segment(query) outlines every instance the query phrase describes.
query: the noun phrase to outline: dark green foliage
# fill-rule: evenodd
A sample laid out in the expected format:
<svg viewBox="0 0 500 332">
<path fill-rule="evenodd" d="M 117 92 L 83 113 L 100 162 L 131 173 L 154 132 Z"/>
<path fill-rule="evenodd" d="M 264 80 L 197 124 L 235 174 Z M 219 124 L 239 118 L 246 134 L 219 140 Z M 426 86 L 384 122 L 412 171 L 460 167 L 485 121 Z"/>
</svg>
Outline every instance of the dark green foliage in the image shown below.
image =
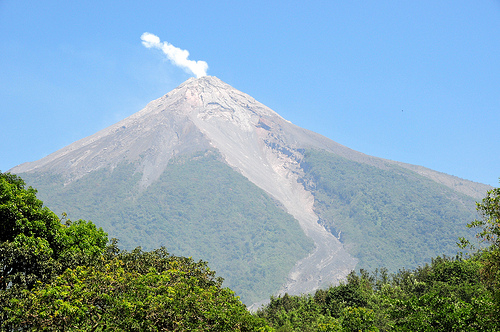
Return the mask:
<svg viewBox="0 0 500 332">
<path fill-rule="evenodd" d="M 164 245 L 174 254 L 206 260 L 225 278 L 225 286 L 232 288 L 247 305 L 267 297 L 279 289 L 295 262 L 308 254 L 313 248 L 313 242 L 305 236 L 297 221 L 287 213 L 263 191 L 219 160 L 219 155 L 211 150 L 189 156 L 180 157 L 172 161 L 158 181 L 143 190 L 137 185 L 142 175 L 134 172 L 134 166 L 130 164 L 119 165 L 113 170 L 99 170 L 64 187 L 61 180 L 47 175 L 25 174 L 28 182 L 38 187 L 46 204 L 58 213 L 67 212 L 69 216 L 76 216 L 91 220 L 108 231 L 110 236 L 120 238 L 123 248 L 130 249 L 139 245 L 148 250 Z"/>
<path fill-rule="evenodd" d="M 414 268 L 429 261 L 431 257 L 444 254 L 453 256 L 456 251 L 456 240 L 460 235 L 470 237 L 464 227 L 467 221 L 475 218 L 474 199 L 455 192 L 409 170 L 386 163 L 383 169 L 349 160 L 333 154 L 317 150 L 307 150 L 302 165 L 306 172 L 305 181 L 315 196 L 315 210 L 320 217 L 320 222 L 344 243 L 347 250 L 360 260 L 357 267 L 372 270 L 383 265 L 393 272 L 402 267 Z"/>
<path fill-rule="evenodd" d="M 46 283 L 51 281 L 68 268 L 73 268 L 82 264 L 91 264 L 97 261 L 104 251 L 108 239 L 106 234 L 91 223 L 81 220 L 74 222 L 67 220 L 64 226 L 55 214 L 45 206 L 36 196 L 36 190 L 26 186 L 24 181 L 15 175 L 7 173 L 0 173 L 0 322 L 4 321 L 7 314 L 6 309 L 10 300 L 31 289 L 38 283 Z"/>
<path fill-rule="evenodd" d="M 339 286 L 330 288 L 326 293 L 325 300 L 325 312 L 335 317 L 339 317 L 344 309 L 347 307 L 365 307 L 367 303 L 365 299 L 359 289 L 359 285 L 351 282 L 346 284 L 340 284 Z"/>
<path fill-rule="evenodd" d="M 265 319 L 272 326 L 276 328 L 276 331 L 316 331 L 315 326 L 318 322 L 318 318 L 320 315 L 320 308 L 314 301 L 311 296 L 290 296 L 287 294 L 279 297 L 271 297 L 270 302 L 264 309 L 260 309 L 256 314 L 257 316 Z"/>
<path fill-rule="evenodd" d="M 67 268 L 94 260 L 102 253 L 108 240 L 106 233 L 86 221 L 80 220 L 73 223 L 68 220 L 65 225 L 61 224 L 59 218 L 36 197 L 36 190 L 30 187 L 26 188 L 23 179 L 8 173 L 0 173 L 0 290 L 5 290 L 9 287 L 31 288 L 38 281 L 46 282 Z"/>
<path fill-rule="evenodd" d="M 478 227 L 482 229 L 478 234 L 479 239 L 487 244 L 496 248 L 500 248 L 500 188 L 496 188 L 489 191 L 481 203 L 477 203 L 477 208 L 482 218 L 467 225 L 470 228 Z"/>
</svg>

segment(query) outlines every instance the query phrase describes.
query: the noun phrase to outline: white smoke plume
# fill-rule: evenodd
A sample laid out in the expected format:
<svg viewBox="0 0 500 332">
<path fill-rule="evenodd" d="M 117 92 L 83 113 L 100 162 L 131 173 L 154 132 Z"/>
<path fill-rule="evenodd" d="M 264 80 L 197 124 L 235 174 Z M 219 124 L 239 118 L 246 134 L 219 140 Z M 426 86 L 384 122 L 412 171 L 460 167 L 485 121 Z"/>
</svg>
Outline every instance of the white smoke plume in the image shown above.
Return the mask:
<svg viewBox="0 0 500 332">
<path fill-rule="evenodd" d="M 141 37 L 142 43 L 146 48 L 156 48 L 162 50 L 163 52 L 173 64 L 182 68 L 187 71 L 193 73 L 197 78 L 208 75 L 206 73 L 208 68 L 208 64 L 204 61 L 198 61 L 188 60 L 189 52 L 176 47 L 171 44 L 167 42 L 161 42 L 159 37 L 153 34 L 145 32 L 147 33 L 143 33 Z"/>
</svg>

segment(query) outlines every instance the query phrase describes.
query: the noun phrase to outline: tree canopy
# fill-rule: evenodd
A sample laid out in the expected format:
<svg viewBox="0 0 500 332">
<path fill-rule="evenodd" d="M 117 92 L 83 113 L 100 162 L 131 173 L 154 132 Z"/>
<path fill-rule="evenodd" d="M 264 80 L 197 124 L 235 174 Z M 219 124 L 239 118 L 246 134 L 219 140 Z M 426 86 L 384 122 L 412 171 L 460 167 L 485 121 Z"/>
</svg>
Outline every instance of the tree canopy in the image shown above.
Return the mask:
<svg viewBox="0 0 500 332">
<path fill-rule="evenodd" d="M 80 220 L 73 222 L 67 219 L 65 224 L 36 197 L 36 190 L 30 187 L 26 188 L 25 182 L 17 176 L 9 173 L 0 173 L 0 289 L 5 290 L 9 287 L 17 286 L 30 288 L 38 281 L 47 282 L 67 268 L 88 263 L 98 257 L 104 250 L 108 241 L 107 234 L 90 222 Z"/>
<path fill-rule="evenodd" d="M 359 274 L 352 272 L 344 283 L 325 289 L 321 289 L 312 295 L 292 296 L 286 295 L 271 298 L 271 302 L 256 313 L 263 318 L 277 331 L 315 331 L 429 331 L 500 331 L 499 308 L 495 303 L 493 294 L 479 278 L 482 261 L 474 259 L 463 260 L 459 258 L 437 257 L 431 263 L 412 270 L 401 270 L 397 273 L 387 274 L 385 270 L 377 270 L 371 273 L 361 270 Z"/>
<path fill-rule="evenodd" d="M 138 248 L 131 252 L 111 250 L 100 264 L 91 267 L 81 266 L 74 269 L 68 269 L 49 284 L 39 284 L 30 292 L 26 292 L 9 307 L 9 317 L 7 325 L 25 330 L 80 331 L 106 331 L 110 330 L 133 331 L 248 331 L 265 330 L 266 324 L 264 320 L 251 315 L 246 308 L 230 289 L 222 287 L 222 278 L 217 278 L 204 261 L 195 262 L 190 258 L 172 256 L 163 248 L 150 252 L 144 252 Z"/>
</svg>

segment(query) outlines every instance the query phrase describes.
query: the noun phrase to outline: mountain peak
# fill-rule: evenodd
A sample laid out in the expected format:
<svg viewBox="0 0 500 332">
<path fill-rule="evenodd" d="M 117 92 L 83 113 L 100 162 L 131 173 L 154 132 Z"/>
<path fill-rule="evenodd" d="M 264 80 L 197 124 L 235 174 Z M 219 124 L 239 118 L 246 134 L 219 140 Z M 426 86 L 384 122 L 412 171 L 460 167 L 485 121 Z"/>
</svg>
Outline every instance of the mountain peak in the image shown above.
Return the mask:
<svg viewBox="0 0 500 332">
<path fill-rule="evenodd" d="M 147 186 L 159 176 L 174 155 L 201 150 L 219 145 L 215 141 L 227 141 L 227 135 L 234 136 L 241 132 L 252 133 L 264 123 L 281 122 L 285 121 L 276 113 L 250 96 L 236 89 L 214 76 L 206 76 L 199 78 L 190 78 L 165 95 L 149 103 L 145 108 L 121 121 L 90 136 L 82 139 L 37 161 L 27 163 L 14 167 L 11 171 L 17 173 L 40 171 L 52 171 L 61 173 L 68 183 L 102 167 L 114 167 L 123 161 L 140 163 L 137 170 L 143 174 L 143 185 Z"/>
<path fill-rule="evenodd" d="M 206 120 L 215 117 L 221 117 L 229 121 L 239 122 L 242 129 L 250 130 L 249 125 L 253 122 L 249 119 L 253 117 L 258 123 L 257 117 L 277 117 L 283 119 L 276 113 L 250 96 L 236 89 L 214 76 L 206 76 L 199 78 L 190 78 L 163 97 L 170 99 L 184 98 L 184 100 L 190 108 L 184 110 Z"/>
<path fill-rule="evenodd" d="M 228 84 L 224 82 L 217 77 L 216 76 L 212 76 L 206 75 L 208 76 L 203 76 L 199 78 L 192 77 L 188 79 L 184 82 L 179 85 L 179 87 L 190 84 L 204 84 L 215 85 L 219 84 L 228 85 Z"/>
</svg>

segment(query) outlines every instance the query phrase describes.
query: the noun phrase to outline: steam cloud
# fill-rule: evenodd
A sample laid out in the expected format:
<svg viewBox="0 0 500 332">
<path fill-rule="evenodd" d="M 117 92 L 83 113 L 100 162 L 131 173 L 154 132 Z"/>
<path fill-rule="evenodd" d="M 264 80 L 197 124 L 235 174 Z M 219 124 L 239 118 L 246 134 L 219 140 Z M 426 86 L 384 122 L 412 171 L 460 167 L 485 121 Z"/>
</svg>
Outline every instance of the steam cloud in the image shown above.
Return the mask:
<svg viewBox="0 0 500 332">
<path fill-rule="evenodd" d="M 204 76 L 206 76 L 206 72 L 208 68 L 208 64 L 204 61 L 198 61 L 188 60 L 189 52 L 176 47 L 171 44 L 167 42 L 161 42 L 159 37 L 153 34 L 145 32 L 147 33 L 143 33 L 141 37 L 142 43 L 146 48 L 156 48 L 162 50 L 162 51 L 174 65 L 178 66 L 189 72 L 193 73 L 197 78 Z"/>
</svg>

